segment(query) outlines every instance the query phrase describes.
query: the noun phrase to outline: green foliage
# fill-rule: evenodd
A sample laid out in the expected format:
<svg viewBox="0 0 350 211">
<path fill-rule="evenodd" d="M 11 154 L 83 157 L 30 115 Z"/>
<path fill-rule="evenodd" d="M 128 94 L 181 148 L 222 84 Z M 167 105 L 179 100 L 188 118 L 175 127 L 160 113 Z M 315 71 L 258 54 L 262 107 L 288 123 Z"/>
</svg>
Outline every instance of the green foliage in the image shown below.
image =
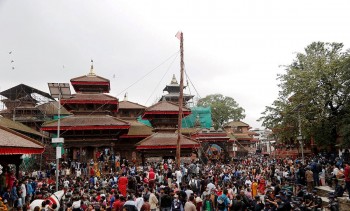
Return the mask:
<svg viewBox="0 0 350 211">
<path fill-rule="evenodd" d="M 212 116 L 214 127 L 217 128 L 221 127 L 224 123 L 226 123 L 231 120 L 238 121 L 246 117 L 245 116 L 244 112 L 246 111 L 241 107 L 239 105 L 234 99 L 230 97 L 224 96 L 221 94 L 213 94 L 207 96 L 203 98 L 198 101 L 197 106 L 211 107 Z"/>
<path fill-rule="evenodd" d="M 343 120 L 349 112 L 348 108 L 350 92 L 350 57 L 348 51 L 343 51 L 343 44 L 339 43 L 332 43 L 314 42 L 305 48 L 305 53 L 297 53 L 295 60 L 289 65 L 285 66 L 287 72 L 278 76 L 280 90 L 278 99 L 271 106 L 267 106 L 260 119 L 264 127 L 273 128 L 279 128 L 285 130 L 280 130 L 278 136 L 287 139 L 295 137 L 298 132 L 295 123 L 298 118 L 296 109 L 297 105 L 302 104 L 303 108 L 299 108 L 302 132 L 304 137 L 314 137 L 317 143 L 327 145 L 335 143 L 338 135 L 345 135 L 343 128 L 347 128 L 349 123 Z M 288 134 L 286 128 L 289 125 L 294 125 L 293 132 Z"/>
</svg>

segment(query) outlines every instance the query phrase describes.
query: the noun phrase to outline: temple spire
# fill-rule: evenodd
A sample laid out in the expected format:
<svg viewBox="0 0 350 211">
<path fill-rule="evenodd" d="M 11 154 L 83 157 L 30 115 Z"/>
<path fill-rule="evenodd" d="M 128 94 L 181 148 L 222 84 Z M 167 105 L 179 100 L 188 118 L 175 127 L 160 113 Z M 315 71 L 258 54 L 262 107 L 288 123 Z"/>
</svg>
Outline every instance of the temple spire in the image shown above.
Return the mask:
<svg viewBox="0 0 350 211">
<path fill-rule="evenodd" d="M 91 66 L 90 71 L 88 75 L 89 76 L 96 76 L 96 74 L 94 72 L 93 63 L 93 59 L 91 59 Z"/>
<path fill-rule="evenodd" d="M 175 75 L 174 73 L 171 81 L 171 84 L 178 84 L 177 80 L 175 76 Z"/>
<path fill-rule="evenodd" d="M 122 101 L 128 101 L 128 93 L 126 92 L 124 96 L 124 100 Z"/>
</svg>

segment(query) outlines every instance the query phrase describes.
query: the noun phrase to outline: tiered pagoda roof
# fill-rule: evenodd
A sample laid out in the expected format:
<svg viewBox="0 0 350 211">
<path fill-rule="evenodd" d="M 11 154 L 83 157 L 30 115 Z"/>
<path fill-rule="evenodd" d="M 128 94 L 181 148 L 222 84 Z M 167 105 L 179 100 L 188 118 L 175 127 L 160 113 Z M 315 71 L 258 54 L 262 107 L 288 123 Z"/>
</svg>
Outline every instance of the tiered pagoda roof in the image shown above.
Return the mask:
<svg viewBox="0 0 350 211">
<path fill-rule="evenodd" d="M 142 117 L 144 119 L 152 119 L 157 116 L 170 115 L 178 115 L 179 113 L 179 107 L 177 104 L 163 100 L 151 106 L 146 109 Z M 183 115 L 186 116 L 190 114 L 191 112 L 189 109 L 183 106 L 182 108 L 183 112 Z"/>
<path fill-rule="evenodd" d="M 173 132 L 168 133 L 162 132 L 158 132 L 146 138 L 140 142 L 136 144 L 136 149 L 140 150 L 151 149 L 176 149 L 177 144 L 178 134 L 177 134 Z M 181 148 L 190 149 L 200 148 L 200 143 L 197 141 L 193 139 L 187 137 L 183 135 L 181 135 L 180 143 L 181 147 Z"/>
<path fill-rule="evenodd" d="M 106 115 L 73 115 L 61 119 L 60 124 L 61 131 L 62 130 L 92 130 L 115 129 L 124 129 L 126 130 L 130 128 L 130 124 L 128 122 L 124 121 L 112 116 Z M 55 121 L 48 122 L 44 124 L 42 130 L 47 131 L 53 131 L 57 130 L 57 127 L 58 123 L 55 119 Z"/>
<path fill-rule="evenodd" d="M 141 118 L 150 120 L 152 124 L 155 129 L 155 133 L 141 141 L 136 144 L 136 149 L 138 150 L 155 149 L 153 150 L 164 149 L 176 149 L 178 137 L 178 135 L 176 132 L 177 128 L 176 127 L 178 119 L 179 111 L 179 105 L 174 103 L 163 100 L 147 108 Z M 200 147 L 200 143 L 197 141 L 181 134 L 180 142 L 181 148 L 186 149 L 192 149 Z M 182 108 L 184 117 L 188 115 L 192 112 L 189 109 L 183 106 Z"/>
<path fill-rule="evenodd" d="M 174 74 L 170 83 L 171 84 L 166 85 L 166 87 L 162 90 L 168 92 L 168 94 L 163 95 L 161 99 L 159 100 L 165 100 L 177 103 L 180 95 L 180 84 L 178 83 L 176 78 Z M 185 94 L 185 93 L 183 94 L 184 104 L 194 97 L 194 95 Z M 185 89 L 186 87 L 187 86 L 182 87 Z"/>
<path fill-rule="evenodd" d="M 119 102 L 117 98 L 106 94 L 110 89 L 110 84 L 109 80 L 96 75 L 93 69 L 93 65 L 91 65 L 90 73 L 87 75 L 71 79 L 72 85 L 77 93 L 70 96 L 71 98 L 61 99 L 61 104 L 69 111 L 73 113 L 73 115 L 60 119 L 60 129 L 66 132 L 62 133 L 62 137 L 66 139 L 66 143 L 72 145 L 83 140 L 96 145 L 101 144 L 101 140 L 105 140 L 104 144 L 109 144 L 106 142 L 117 140 L 119 136 L 126 133 L 130 127 L 129 123 L 114 116 L 113 115 L 118 109 Z M 57 130 L 58 120 L 43 123 L 42 130 L 49 131 L 54 133 Z"/>
<path fill-rule="evenodd" d="M 95 92 L 100 93 L 98 92 L 108 93 L 110 90 L 110 81 L 107 79 L 97 75 L 94 72 L 93 65 L 91 65 L 91 68 L 89 74 L 77 77 L 70 80 L 71 83 L 73 87 L 76 92 Z"/>
</svg>

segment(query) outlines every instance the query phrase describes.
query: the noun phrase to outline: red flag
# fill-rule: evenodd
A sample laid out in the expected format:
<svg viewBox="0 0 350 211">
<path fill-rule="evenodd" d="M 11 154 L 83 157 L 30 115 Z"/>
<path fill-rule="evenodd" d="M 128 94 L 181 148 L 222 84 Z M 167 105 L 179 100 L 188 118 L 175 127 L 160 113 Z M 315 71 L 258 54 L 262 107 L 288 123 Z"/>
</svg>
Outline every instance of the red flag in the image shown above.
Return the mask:
<svg viewBox="0 0 350 211">
<path fill-rule="evenodd" d="M 182 32 L 180 31 L 179 30 L 175 36 L 177 38 L 180 40 L 181 40 Z"/>
</svg>

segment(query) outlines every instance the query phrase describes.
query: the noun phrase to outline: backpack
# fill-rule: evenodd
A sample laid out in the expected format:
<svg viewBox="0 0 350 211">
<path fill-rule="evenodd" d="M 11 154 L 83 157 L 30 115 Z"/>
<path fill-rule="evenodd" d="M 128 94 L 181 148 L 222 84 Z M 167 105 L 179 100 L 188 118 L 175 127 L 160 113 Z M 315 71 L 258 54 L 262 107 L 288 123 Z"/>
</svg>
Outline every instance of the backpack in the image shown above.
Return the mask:
<svg viewBox="0 0 350 211">
<path fill-rule="evenodd" d="M 220 196 L 219 196 L 217 200 L 217 204 L 218 210 L 225 210 L 227 206 L 227 197 L 223 197 L 222 195 Z"/>
<path fill-rule="evenodd" d="M 174 211 L 180 211 L 181 209 L 182 204 L 181 203 L 179 200 L 174 200 L 171 206 L 171 210 Z"/>
</svg>

